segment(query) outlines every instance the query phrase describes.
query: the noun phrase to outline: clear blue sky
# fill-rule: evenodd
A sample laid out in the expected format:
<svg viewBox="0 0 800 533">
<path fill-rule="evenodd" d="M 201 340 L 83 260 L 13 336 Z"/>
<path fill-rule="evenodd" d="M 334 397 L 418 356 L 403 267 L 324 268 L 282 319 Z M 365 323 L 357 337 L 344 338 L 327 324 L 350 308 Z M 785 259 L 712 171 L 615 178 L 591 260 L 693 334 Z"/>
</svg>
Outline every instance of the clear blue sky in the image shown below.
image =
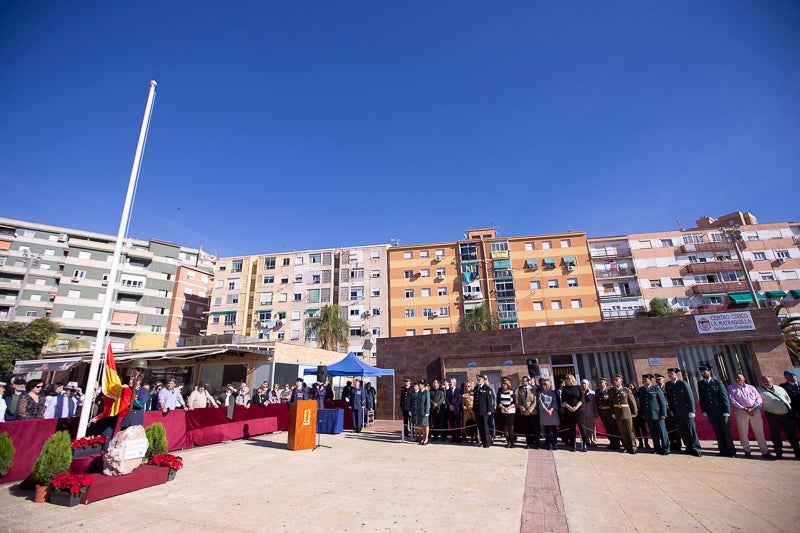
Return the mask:
<svg viewBox="0 0 800 533">
<path fill-rule="evenodd" d="M 116 234 L 150 79 L 158 80 L 158 91 L 130 234 L 198 246 L 222 256 L 387 242 L 391 236 L 405 244 L 458 240 L 467 229 L 495 225 L 503 236 L 582 230 L 593 236 L 675 229 L 677 215 L 691 224 L 697 217 L 750 209 L 762 222 L 797 220 L 800 167 L 800 1 L 538 2 L 350 2 L 346 1 L 268 2 L 81 2 L 6 0 L 0 4 L 0 216 Z"/>
</svg>

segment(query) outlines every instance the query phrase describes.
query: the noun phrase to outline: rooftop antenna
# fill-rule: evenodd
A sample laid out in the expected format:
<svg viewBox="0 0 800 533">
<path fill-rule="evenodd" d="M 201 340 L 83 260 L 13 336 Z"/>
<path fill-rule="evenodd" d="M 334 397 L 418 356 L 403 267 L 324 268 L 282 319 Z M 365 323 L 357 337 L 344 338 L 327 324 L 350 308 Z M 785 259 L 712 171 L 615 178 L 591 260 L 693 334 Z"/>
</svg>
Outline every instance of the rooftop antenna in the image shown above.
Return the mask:
<svg viewBox="0 0 800 533">
<path fill-rule="evenodd" d="M 686 227 L 686 222 L 681 219 L 680 215 L 677 215 L 676 217 L 676 221 L 680 230 L 681 231 L 685 231 Z"/>
</svg>

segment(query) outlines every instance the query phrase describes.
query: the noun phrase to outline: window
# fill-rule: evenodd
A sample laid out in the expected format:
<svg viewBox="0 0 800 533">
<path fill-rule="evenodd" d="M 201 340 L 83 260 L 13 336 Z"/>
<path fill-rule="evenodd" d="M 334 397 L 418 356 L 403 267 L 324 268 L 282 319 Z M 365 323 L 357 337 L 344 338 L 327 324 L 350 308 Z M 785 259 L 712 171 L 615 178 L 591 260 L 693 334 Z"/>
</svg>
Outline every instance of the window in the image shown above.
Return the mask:
<svg viewBox="0 0 800 533">
<path fill-rule="evenodd" d="M 459 252 L 461 261 L 476 261 L 478 257 L 477 256 L 477 245 L 474 243 L 460 243 L 459 246 Z"/>
<path fill-rule="evenodd" d="M 652 288 L 661 288 L 662 284 L 661 279 L 650 279 L 649 281 L 651 289 Z"/>
<path fill-rule="evenodd" d="M 444 257 L 444 250 L 439 249 L 441 250 L 435 250 L 435 258 L 438 260 L 442 260 Z"/>
<path fill-rule="evenodd" d="M 671 278 L 671 282 L 673 286 L 684 286 L 684 283 L 683 278 Z"/>
<path fill-rule="evenodd" d="M 273 284 L 274 282 L 274 276 L 270 275 L 268 276 L 263 276 L 263 284 Z"/>
<path fill-rule="evenodd" d="M 422 334 L 423 336 L 428 335 L 432 335 L 433 333 L 433 329 L 431 328 L 424 328 Z"/>
<path fill-rule="evenodd" d="M 218 265 L 218 269 L 220 272 L 225 271 L 226 271 L 227 267 L 226 264 L 222 263 Z"/>
<path fill-rule="evenodd" d="M 354 268 L 350 270 L 350 279 L 353 280 L 357 280 L 364 279 L 364 269 L 362 268 Z"/>
<path fill-rule="evenodd" d="M 238 290 L 240 287 L 240 278 L 230 278 L 228 279 L 227 288 L 229 290 Z"/>
<path fill-rule="evenodd" d="M 776 250 L 775 253 L 776 258 L 781 259 L 789 259 L 790 255 L 788 250 Z"/>
<path fill-rule="evenodd" d="M 300 311 L 298 310 L 295 310 L 291 311 L 291 320 L 300 320 Z"/>
<path fill-rule="evenodd" d="M 277 340 L 284 340 L 285 338 L 285 332 L 281 331 L 277 333 Z"/>
<path fill-rule="evenodd" d="M 558 285 L 558 280 L 554 279 L 550 279 L 552 280 L 548 280 L 548 288 L 552 289 L 557 288 L 558 288 L 559 284 Z"/>
<path fill-rule="evenodd" d="M 376 287 L 371 289 L 371 296 L 375 297 L 379 297 L 381 294 L 381 289 L 378 287 Z"/>
<path fill-rule="evenodd" d="M 449 316 L 449 307 L 445 306 L 441 307 L 440 307 L 438 312 L 440 316 Z"/>
<path fill-rule="evenodd" d="M 541 289 L 541 282 L 537 280 L 532 280 L 534 281 L 530 281 L 530 290 L 537 290 Z"/>
<path fill-rule="evenodd" d="M 578 287 L 578 279 L 576 278 L 568 278 L 567 281 L 568 287 Z"/>
<path fill-rule="evenodd" d="M 414 318 L 415 314 L 415 313 L 414 309 L 405 309 L 405 318 Z"/>
<path fill-rule="evenodd" d="M 722 235 L 719 233 L 710 233 L 709 236 L 710 237 L 710 241 L 715 242 L 721 242 L 722 240 Z"/>
<path fill-rule="evenodd" d="M 664 247 L 671 247 L 673 246 L 673 242 L 672 239 L 668 238 L 664 238 L 666 239 L 661 239 L 661 246 Z"/>
<path fill-rule="evenodd" d="M 120 282 L 120 286 L 125 288 L 142 289 L 146 278 L 137 276 L 122 275 Z M 183 290 L 186 291 L 187 287 Z"/>
<path fill-rule="evenodd" d="M 280 282 L 282 284 L 288 284 L 289 282 L 289 277 L 287 276 L 282 276 Z"/>
<path fill-rule="evenodd" d="M 430 297 L 431 295 L 431 289 L 429 288 L 425 288 L 421 289 L 421 296 L 424 297 Z"/>
<path fill-rule="evenodd" d="M 287 316 L 287 313 L 284 311 L 279 311 L 276 316 L 278 320 L 285 320 Z"/>
<path fill-rule="evenodd" d="M 318 289 L 309 289 L 311 290 L 307 290 L 307 301 L 310 303 L 319 303 L 320 301 L 320 290 Z"/>
<path fill-rule="evenodd" d="M 37 311 L 29 311 L 31 310 L 27 311 L 26 312 L 25 316 L 28 317 L 36 317 L 37 315 Z"/>
<path fill-rule="evenodd" d="M 157 296 L 162 297 L 168 297 L 169 295 L 168 291 L 166 290 L 157 290 Z"/>
<path fill-rule="evenodd" d="M 412 259 L 412 252 L 404 252 L 403 255 L 403 259 L 408 260 Z"/>
<path fill-rule="evenodd" d="M 582 308 L 582 303 L 581 299 L 571 299 L 571 308 L 575 309 L 579 309 Z"/>
<path fill-rule="evenodd" d="M 191 272 L 187 272 L 186 278 L 189 280 L 194 280 L 195 278 L 195 273 L 190 271 Z"/>
<path fill-rule="evenodd" d="M 70 319 L 74 319 L 76 314 L 76 310 L 63 310 L 62 313 L 62 318 Z"/>
<path fill-rule="evenodd" d="M 282 266 L 290 266 L 291 260 L 292 259 L 287 257 L 282 259 Z"/>
<path fill-rule="evenodd" d="M 772 272 L 760 272 L 759 274 L 762 281 L 775 281 L 774 273 Z"/>
<path fill-rule="evenodd" d="M 371 251 L 371 259 L 379 259 L 380 257 L 380 251 L 376 250 L 372 250 L 374 251 Z"/>
<path fill-rule="evenodd" d="M 302 293 L 293 293 L 293 301 L 298 302 L 302 301 Z"/>
<path fill-rule="evenodd" d="M 682 237 L 684 244 L 704 243 L 704 234 L 689 234 Z"/>
<path fill-rule="evenodd" d="M 447 294 L 447 288 L 445 287 L 440 287 L 438 288 L 437 289 L 437 296 L 446 296 Z"/>
<path fill-rule="evenodd" d="M 362 312 L 362 311 L 361 307 L 350 307 L 349 310 L 349 316 L 352 318 L 357 318 L 361 316 Z"/>
<path fill-rule="evenodd" d="M 354 326 L 351 325 L 350 328 L 349 332 L 350 336 L 362 336 L 362 330 L 360 325 Z"/>
<path fill-rule="evenodd" d="M 226 298 L 226 304 L 238 304 L 239 300 L 239 294 L 228 294 Z"/>
<path fill-rule="evenodd" d="M 412 270 L 405 270 L 404 273 L 404 278 L 407 279 L 412 279 L 414 276 L 414 271 Z"/>
<path fill-rule="evenodd" d="M 552 245 L 551 241 L 542 241 L 542 249 L 552 249 Z"/>
<path fill-rule="evenodd" d="M 539 301 L 535 302 L 533 302 L 533 310 L 536 311 L 542 311 L 543 309 L 543 302 Z"/>
<path fill-rule="evenodd" d="M 551 308 L 554 310 L 560 310 L 562 309 L 562 305 L 560 300 L 555 300 L 551 301 Z"/>
<path fill-rule="evenodd" d="M 193 291 L 192 292 L 192 288 L 188 287 L 184 287 L 184 294 L 187 295 L 192 295 Z"/>
<path fill-rule="evenodd" d="M 214 300 L 214 306 L 218 306 L 222 304 L 222 297 L 215 297 Z"/>
<path fill-rule="evenodd" d="M 264 269 L 268 270 L 275 269 L 276 267 L 276 258 L 274 257 L 268 257 L 264 259 Z"/>
<path fill-rule="evenodd" d="M 406 336 L 415 336 L 415 330 L 413 329 L 407 329 L 405 335 Z"/>
<path fill-rule="evenodd" d="M 224 315 L 224 325 L 228 325 L 228 326 L 237 324 L 236 323 L 236 313 L 228 313 Z"/>
<path fill-rule="evenodd" d="M 563 239 L 561 240 L 560 241 L 560 247 L 563 248 L 568 248 L 571 246 L 570 239 Z"/>
<path fill-rule="evenodd" d="M 80 270 L 75 270 L 73 274 L 73 280 L 78 280 L 82 279 L 86 277 L 86 271 Z"/>
<path fill-rule="evenodd" d="M 284 293 L 279 293 L 279 302 L 287 302 L 288 300 L 288 294 Z"/>
<path fill-rule="evenodd" d="M 430 258 L 429 257 L 429 251 L 427 250 L 422 250 L 424 251 L 420 251 L 419 257 L 422 259 Z"/>
<path fill-rule="evenodd" d="M 364 297 L 364 286 L 354 286 L 350 288 L 350 300 L 362 300 Z"/>
<path fill-rule="evenodd" d="M 322 254 L 320 253 L 315 253 L 313 254 L 309 254 L 309 262 L 312 264 L 321 263 L 322 261 Z"/>
<path fill-rule="evenodd" d="M 42 297 L 42 295 L 38 294 L 32 294 L 30 297 L 30 301 L 41 301 Z"/>
<path fill-rule="evenodd" d="M 446 269 L 444 268 L 437 268 L 436 271 L 436 277 L 444 279 L 446 273 Z"/>
<path fill-rule="evenodd" d="M 270 320 L 272 315 L 271 311 L 260 311 L 258 314 L 258 318 L 261 322 L 262 321 Z"/>
<path fill-rule="evenodd" d="M 448 328 L 440 328 L 439 333 L 442 334 L 446 334 L 450 333 L 450 329 Z"/>
<path fill-rule="evenodd" d="M 290 340 L 299 340 L 300 338 L 300 330 L 298 329 L 292 329 L 291 332 L 291 336 Z"/>
<path fill-rule="evenodd" d="M 78 254 L 78 258 L 80 259 L 84 259 L 88 260 L 91 259 L 91 253 L 87 251 L 80 251 Z"/>
<path fill-rule="evenodd" d="M 513 298 L 515 295 L 514 285 L 512 280 L 495 280 L 495 296 L 498 298 Z"/>
<path fill-rule="evenodd" d="M 380 270 L 378 269 L 372 269 L 371 272 L 371 278 L 379 278 L 380 276 Z"/>
<path fill-rule="evenodd" d="M 243 266 L 243 260 L 233 260 L 231 264 L 231 267 L 230 272 L 242 272 Z"/>
<path fill-rule="evenodd" d="M 423 277 L 430 277 L 430 269 L 421 269 L 420 272 L 420 276 Z"/>
<path fill-rule="evenodd" d="M 765 252 L 754 252 L 754 259 L 757 260 L 765 260 L 767 259 L 766 254 Z"/>
<path fill-rule="evenodd" d="M 414 290 L 412 289 L 408 289 L 406 290 L 405 291 L 405 298 L 413 298 L 414 296 Z"/>
<path fill-rule="evenodd" d="M 433 316 L 433 313 L 431 308 L 423 308 L 422 311 L 422 316 L 425 317 L 429 317 Z"/>
<path fill-rule="evenodd" d="M 527 251 L 531 251 L 535 250 L 535 243 L 533 242 L 528 242 L 524 244 L 526 252 Z"/>
<path fill-rule="evenodd" d="M 69 290 L 68 293 L 68 298 L 80 298 L 81 296 L 81 291 L 79 290 Z"/>
<path fill-rule="evenodd" d="M 492 242 L 490 245 L 491 252 L 494 257 L 494 254 L 507 254 L 508 250 L 508 241 L 500 241 L 498 242 Z"/>
</svg>

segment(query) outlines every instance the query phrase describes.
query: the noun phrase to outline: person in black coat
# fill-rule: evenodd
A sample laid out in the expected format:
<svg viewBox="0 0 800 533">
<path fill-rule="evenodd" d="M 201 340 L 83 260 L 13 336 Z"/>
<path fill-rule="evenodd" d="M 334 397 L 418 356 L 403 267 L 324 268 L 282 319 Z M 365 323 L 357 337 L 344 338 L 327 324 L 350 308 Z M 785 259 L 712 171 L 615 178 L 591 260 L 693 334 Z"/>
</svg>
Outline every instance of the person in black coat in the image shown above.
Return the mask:
<svg viewBox="0 0 800 533">
<path fill-rule="evenodd" d="M 403 415 L 403 419 L 405 435 L 413 435 L 413 431 L 411 423 L 412 415 L 412 409 L 411 394 L 413 390 L 410 377 L 406 377 L 400 391 L 400 405 Z"/>
<path fill-rule="evenodd" d="M 457 443 L 461 441 L 461 422 L 462 394 L 461 390 L 457 387 L 457 383 L 455 378 L 449 379 L 449 386 L 445 391 L 445 409 L 449 427 L 452 442 Z"/>
<path fill-rule="evenodd" d="M 445 440 L 445 433 L 447 421 L 447 414 L 445 410 L 445 390 L 441 388 L 439 379 L 432 380 L 432 387 L 430 391 L 431 408 L 430 411 L 431 440 L 436 440 L 438 439 Z"/>
<path fill-rule="evenodd" d="M 562 411 L 562 430 L 565 430 L 565 444 L 571 452 L 578 449 L 583 452 L 587 452 L 587 442 L 586 431 L 584 427 L 585 410 L 584 409 L 584 392 L 582 388 L 578 383 L 574 375 L 569 374 L 564 376 L 565 380 L 561 395 Z M 577 448 L 576 443 L 576 425 L 578 429 L 581 439 L 581 447 Z"/>
<path fill-rule="evenodd" d="M 364 388 L 361 387 L 361 380 L 356 379 L 354 387 L 350 391 L 349 403 L 353 416 L 354 431 L 358 433 L 362 431 L 364 423 L 364 413 L 367 403 L 367 394 Z"/>
<path fill-rule="evenodd" d="M 489 426 L 488 421 L 495 409 L 493 392 L 487 383 L 487 377 L 484 375 L 477 375 L 477 383 L 473 395 L 473 410 L 475 414 L 480 438 L 480 445 L 486 448 L 490 448 Z"/>
</svg>

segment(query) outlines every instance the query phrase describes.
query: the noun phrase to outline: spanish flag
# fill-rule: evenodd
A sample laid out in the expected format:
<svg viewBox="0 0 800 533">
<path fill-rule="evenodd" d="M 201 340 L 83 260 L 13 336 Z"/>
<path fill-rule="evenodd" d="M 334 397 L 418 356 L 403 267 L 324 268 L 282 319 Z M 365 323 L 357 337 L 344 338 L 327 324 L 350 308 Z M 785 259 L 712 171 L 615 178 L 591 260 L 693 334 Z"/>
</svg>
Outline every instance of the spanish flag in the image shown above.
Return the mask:
<svg viewBox="0 0 800 533">
<path fill-rule="evenodd" d="M 130 408 L 131 398 L 131 391 L 129 387 L 123 387 L 117 371 L 112 349 L 110 342 L 107 349 L 107 355 L 101 389 L 104 396 L 103 401 L 103 410 L 99 417 L 102 418 L 116 416 L 124 417 Z"/>
</svg>

